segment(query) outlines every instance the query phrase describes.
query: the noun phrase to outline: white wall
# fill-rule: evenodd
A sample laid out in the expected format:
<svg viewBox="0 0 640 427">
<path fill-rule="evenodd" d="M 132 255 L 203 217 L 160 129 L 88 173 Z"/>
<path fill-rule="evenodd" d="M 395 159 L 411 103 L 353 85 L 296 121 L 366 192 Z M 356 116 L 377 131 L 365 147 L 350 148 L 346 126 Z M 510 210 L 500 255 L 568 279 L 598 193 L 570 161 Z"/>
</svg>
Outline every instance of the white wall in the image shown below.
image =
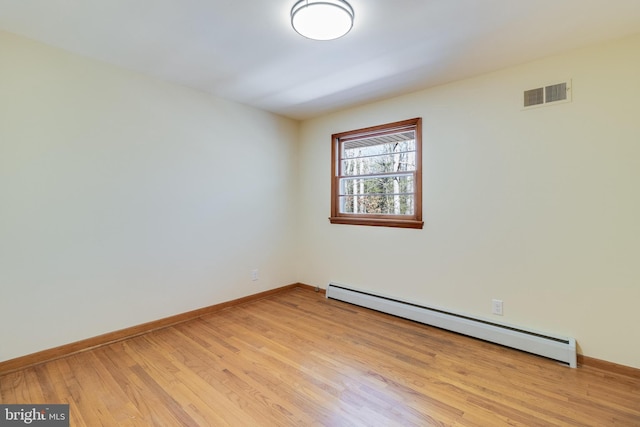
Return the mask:
<svg viewBox="0 0 640 427">
<path fill-rule="evenodd" d="M 304 122 L 301 129 L 301 241 L 306 243 L 302 248 L 298 274 L 301 282 L 324 287 L 334 281 L 418 302 L 553 333 L 575 336 L 584 355 L 640 368 L 640 108 L 640 36 L 635 36 L 374 104 L 370 104 Z M 423 117 L 424 230 L 408 230 L 330 224 L 330 134 L 419 116 Z M 573 78 L 573 102 L 526 111 L 520 110 L 523 90 L 568 79 Z M 492 297 L 504 300 L 504 317 L 496 317 L 490 311 Z"/>
<path fill-rule="evenodd" d="M 296 122 L 64 52 L 4 32 L 0 35 L 0 361 L 296 282 L 293 263 L 296 216 L 294 198 L 298 127 Z M 259 281 L 250 281 L 250 269 L 259 267 Z"/>
<path fill-rule="evenodd" d="M 0 32 L 0 361 L 298 281 L 322 286 L 335 281 L 491 319 L 490 298 L 505 300 L 505 316 L 496 320 L 576 337 L 585 355 L 640 368 L 640 221 L 640 125 L 637 102 L 640 97 L 640 35 L 304 122 L 299 132 L 296 122 L 133 73 Z M 419 116 L 424 118 L 424 230 L 406 230 L 329 224 L 330 133 Z M 519 108 L 522 90 L 572 77 L 573 103 L 524 111 Z M 251 283 L 249 270 L 260 268 L 260 281 Z"/>
</svg>

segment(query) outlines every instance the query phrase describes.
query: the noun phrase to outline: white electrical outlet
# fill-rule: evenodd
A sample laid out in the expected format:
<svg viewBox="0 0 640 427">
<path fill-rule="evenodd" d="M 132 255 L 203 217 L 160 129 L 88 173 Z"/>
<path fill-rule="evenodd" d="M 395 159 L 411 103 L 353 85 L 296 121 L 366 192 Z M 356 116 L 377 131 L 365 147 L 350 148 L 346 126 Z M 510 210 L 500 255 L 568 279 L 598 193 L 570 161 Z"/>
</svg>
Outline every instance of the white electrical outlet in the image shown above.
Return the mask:
<svg viewBox="0 0 640 427">
<path fill-rule="evenodd" d="M 496 299 L 492 299 L 492 312 L 493 314 L 502 316 L 503 314 L 503 301 L 501 300 Z"/>
<path fill-rule="evenodd" d="M 257 281 L 258 279 L 259 272 L 258 269 L 252 269 L 251 272 L 251 280 L 253 281 Z"/>
</svg>

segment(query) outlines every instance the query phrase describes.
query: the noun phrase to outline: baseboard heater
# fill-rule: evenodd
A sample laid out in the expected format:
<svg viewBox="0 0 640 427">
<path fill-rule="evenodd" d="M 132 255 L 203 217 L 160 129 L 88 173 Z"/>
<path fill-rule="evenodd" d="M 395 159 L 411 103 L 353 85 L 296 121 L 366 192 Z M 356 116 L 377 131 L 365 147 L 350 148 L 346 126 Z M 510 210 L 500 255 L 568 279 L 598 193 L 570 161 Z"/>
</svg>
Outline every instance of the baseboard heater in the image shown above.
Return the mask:
<svg viewBox="0 0 640 427">
<path fill-rule="evenodd" d="M 360 306 L 422 323 L 476 338 L 506 346 L 566 363 L 573 368 L 577 368 L 577 360 L 576 343 L 574 338 L 561 337 L 488 321 L 415 304 L 330 282 L 326 291 L 326 297 Z"/>
</svg>

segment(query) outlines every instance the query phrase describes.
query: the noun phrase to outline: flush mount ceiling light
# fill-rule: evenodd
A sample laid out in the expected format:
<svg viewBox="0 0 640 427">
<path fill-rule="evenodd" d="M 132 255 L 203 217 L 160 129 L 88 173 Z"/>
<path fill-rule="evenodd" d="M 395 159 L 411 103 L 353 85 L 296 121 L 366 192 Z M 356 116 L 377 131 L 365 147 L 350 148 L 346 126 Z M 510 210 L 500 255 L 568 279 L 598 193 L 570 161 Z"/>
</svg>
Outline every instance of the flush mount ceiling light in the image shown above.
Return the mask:
<svg viewBox="0 0 640 427">
<path fill-rule="evenodd" d="M 331 40 L 336 39 L 345 35 L 350 31 L 353 25 L 354 13 L 353 9 L 345 0 L 298 0 L 291 9 L 291 24 L 295 31 L 307 38 L 317 40 Z"/>
</svg>

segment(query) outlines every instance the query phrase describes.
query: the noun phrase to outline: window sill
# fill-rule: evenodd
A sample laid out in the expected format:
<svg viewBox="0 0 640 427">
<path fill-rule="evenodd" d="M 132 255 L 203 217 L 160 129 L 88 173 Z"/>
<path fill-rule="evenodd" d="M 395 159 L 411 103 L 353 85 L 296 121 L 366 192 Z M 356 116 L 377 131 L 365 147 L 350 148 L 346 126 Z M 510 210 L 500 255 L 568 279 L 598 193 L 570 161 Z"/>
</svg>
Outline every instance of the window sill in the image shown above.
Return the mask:
<svg viewBox="0 0 640 427">
<path fill-rule="evenodd" d="M 366 225 L 364 226 L 377 226 L 390 227 L 403 228 L 422 229 L 424 222 L 416 220 L 393 219 L 383 218 L 377 218 L 347 217 L 339 216 L 341 217 L 329 217 L 330 224 Z"/>
</svg>

